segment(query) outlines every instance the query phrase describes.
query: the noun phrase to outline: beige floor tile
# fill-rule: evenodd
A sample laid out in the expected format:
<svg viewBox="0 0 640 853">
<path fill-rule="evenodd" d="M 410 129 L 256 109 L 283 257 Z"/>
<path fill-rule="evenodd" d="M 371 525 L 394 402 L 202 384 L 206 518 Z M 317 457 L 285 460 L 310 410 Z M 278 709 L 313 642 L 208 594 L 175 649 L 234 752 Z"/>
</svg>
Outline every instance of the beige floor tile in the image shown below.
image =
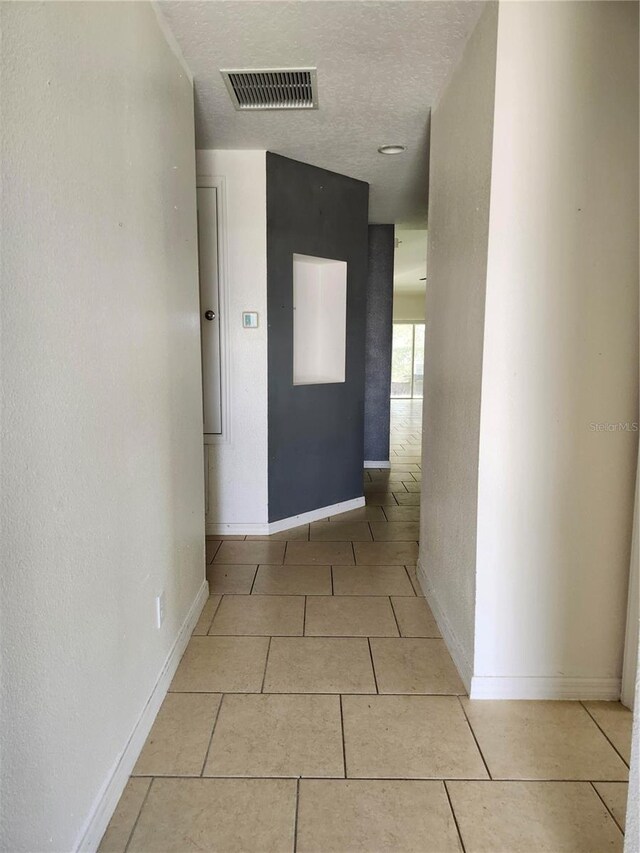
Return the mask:
<svg viewBox="0 0 640 853">
<path fill-rule="evenodd" d="M 462 850 L 443 783 L 432 781 L 346 780 L 303 780 L 300 785 L 297 843 L 298 853 L 455 853 Z"/>
<path fill-rule="evenodd" d="M 392 604 L 402 637 L 441 638 L 437 624 L 425 599 L 421 597 L 399 597 L 393 596 Z"/>
<path fill-rule="evenodd" d="M 416 481 L 410 482 L 405 481 L 404 484 L 406 490 L 410 492 L 414 492 L 419 493 L 421 492 L 421 483 Z"/>
<path fill-rule="evenodd" d="M 221 699 L 220 694 L 184 693 L 168 693 L 162 705 L 149 735 L 133 771 L 133 776 L 199 776 L 202 770 Z"/>
<path fill-rule="evenodd" d="M 331 636 L 398 637 L 398 631 L 392 608 L 387 597 L 347 596 L 316 596 L 307 600 L 305 627 L 305 636 Z"/>
<path fill-rule="evenodd" d="M 207 534 L 206 537 L 207 541 L 217 542 L 228 541 L 244 541 L 247 537 L 244 535 L 238 535 L 216 534 Z"/>
<path fill-rule="evenodd" d="M 379 541 L 418 541 L 419 535 L 419 526 L 418 522 L 371 522 L 371 528 L 374 540 Z"/>
<path fill-rule="evenodd" d="M 399 472 L 418 472 L 420 469 L 419 464 L 415 463 L 409 463 L 404 461 L 398 462 L 392 462 L 391 465 L 391 469 L 390 469 L 392 473 Z M 416 457 L 418 457 L 420 453 L 416 453 Z"/>
<path fill-rule="evenodd" d="M 372 693 L 376 691 L 368 643 L 365 638 L 327 638 L 306 637 L 302 638 L 274 638 L 271 643 L 264 686 L 264 693 Z"/>
<path fill-rule="evenodd" d="M 606 851 L 622 851 L 622 835 L 590 784 L 571 782 L 470 782 L 454 781 L 447 783 L 453 808 L 467 853 L 567 853 L 602 853 Z"/>
<path fill-rule="evenodd" d="M 269 639 L 264 637 L 192 637 L 179 665 L 170 688 L 174 692 L 260 692 L 269 643 Z"/>
<path fill-rule="evenodd" d="M 344 768 L 340 709 L 340 697 L 334 696 L 261 694 L 257 695 L 228 695 L 224 697 L 204 773 L 205 776 L 239 776 L 276 777 L 289 776 L 344 777 Z"/>
<path fill-rule="evenodd" d="M 358 566 L 334 566 L 332 570 L 333 578 L 334 595 L 355 595 L 414 596 L 414 591 L 404 566 L 360 565 Z"/>
<path fill-rule="evenodd" d="M 263 853 L 285 853 L 293 850 L 296 803 L 296 781 L 280 779 L 156 779 L 153 783 L 130 842 L 128 853 L 186 853 L 190 851 L 218 851 L 222 853 L 245 853 L 252 851 Z"/>
<path fill-rule="evenodd" d="M 214 558 L 214 563 L 233 564 L 283 564 L 285 542 L 273 541 L 232 542 L 224 541 Z"/>
<path fill-rule="evenodd" d="M 288 530 L 266 535 L 251 535 L 246 537 L 246 541 L 294 541 L 298 540 L 307 541 L 309 538 L 309 525 L 307 524 L 298 527 L 292 528 Z"/>
<path fill-rule="evenodd" d="M 622 782 L 594 782 L 594 786 L 615 820 L 622 831 L 625 829 L 628 792 L 628 783 Z"/>
<path fill-rule="evenodd" d="M 380 492 L 373 492 L 375 493 L 370 493 L 365 496 L 366 505 L 370 507 L 378 507 L 397 506 L 398 504 L 392 493 Z"/>
<path fill-rule="evenodd" d="M 420 506 L 387 506 L 383 508 L 383 510 L 386 519 L 391 522 L 407 522 L 414 521 L 419 522 L 420 518 Z"/>
<path fill-rule="evenodd" d="M 400 492 L 394 492 L 394 496 L 398 504 L 402 506 L 420 506 L 420 493 Z"/>
<path fill-rule="evenodd" d="M 630 760 L 632 729 L 632 713 L 619 702 L 593 701 L 585 701 L 584 705 L 616 749 L 629 765 Z"/>
<path fill-rule="evenodd" d="M 292 542 L 288 544 L 285 563 L 289 564 L 312 565 L 353 564 L 353 550 L 350 542 Z"/>
<path fill-rule="evenodd" d="M 370 482 L 395 483 L 399 483 L 404 482 L 406 478 L 413 479 L 412 474 L 407 472 L 397 472 L 393 473 L 389 470 L 378 470 L 372 469 L 370 472 Z"/>
<path fill-rule="evenodd" d="M 372 537 L 369 525 L 366 521 L 362 521 L 330 522 L 315 522 L 310 525 L 310 537 L 311 541 L 335 541 L 340 542 L 363 541 L 371 541 Z"/>
<path fill-rule="evenodd" d="M 330 522 L 357 521 L 366 521 L 377 520 L 381 521 L 385 520 L 385 516 L 381 507 L 371 506 L 364 506 L 330 517 Z"/>
<path fill-rule="evenodd" d="M 216 553 L 220 546 L 220 540 L 207 539 L 205 545 L 205 555 L 207 564 L 211 563 Z"/>
<path fill-rule="evenodd" d="M 99 846 L 98 853 L 124 853 L 126 847 L 133 828 L 137 819 L 151 783 L 151 779 L 139 778 L 130 778 L 124 790 Z"/>
<path fill-rule="evenodd" d="M 370 641 L 378 689 L 380 694 L 431 694 L 466 695 L 466 691 L 443 640 L 439 639 L 423 639 L 405 638 L 389 639 L 372 637 Z"/>
<path fill-rule="evenodd" d="M 356 564 L 367 565 L 415 565 L 418 554 L 418 546 L 416 542 L 373 542 L 371 543 L 354 543 L 356 559 Z"/>
<path fill-rule="evenodd" d="M 446 696 L 343 696 L 343 713 L 347 776 L 357 778 L 455 778 L 478 779 L 488 778 L 483 762 L 457 698 Z"/>
<path fill-rule="evenodd" d="M 584 709 L 579 703 L 562 701 L 473 701 L 462 699 L 463 704 L 493 779 L 524 779 L 626 781 L 627 768 Z"/>
<path fill-rule="evenodd" d="M 400 492 L 407 491 L 402 481 L 389 483 L 382 481 L 373 481 L 364 485 L 364 491 L 365 497 L 371 494 L 382 494 L 390 498 L 395 490 Z"/>
<path fill-rule="evenodd" d="M 221 600 L 221 595 L 211 595 L 206 601 L 197 623 L 193 631 L 193 635 L 205 635 L 207 634 L 217 608 Z"/>
<path fill-rule="evenodd" d="M 274 595 L 331 595 L 332 589 L 331 570 L 330 566 L 303 565 L 286 565 L 282 566 L 260 566 L 253 587 L 253 594 Z"/>
<path fill-rule="evenodd" d="M 305 601 L 304 596 L 295 596 L 257 595 L 225 595 L 214 617 L 209 633 L 211 635 L 302 636 L 304 627 L 304 611 Z"/>
<path fill-rule="evenodd" d="M 211 594 L 249 594 L 257 571 L 258 565 L 227 565 L 214 563 L 206 567 L 206 574 Z"/>
</svg>

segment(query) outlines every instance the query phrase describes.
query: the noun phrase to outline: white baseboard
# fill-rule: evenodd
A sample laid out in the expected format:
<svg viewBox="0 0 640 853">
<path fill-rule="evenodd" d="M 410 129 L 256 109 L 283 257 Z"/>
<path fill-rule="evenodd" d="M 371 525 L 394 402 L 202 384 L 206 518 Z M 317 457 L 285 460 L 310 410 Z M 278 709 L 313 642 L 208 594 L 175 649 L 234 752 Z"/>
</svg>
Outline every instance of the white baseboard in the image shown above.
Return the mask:
<svg viewBox="0 0 640 853">
<path fill-rule="evenodd" d="M 473 670 L 471 661 L 469 661 L 461 644 L 451 626 L 440 604 L 436 594 L 428 579 L 419 558 L 417 564 L 417 577 L 447 647 L 461 678 L 467 692 L 470 690 Z"/>
<path fill-rule="evenodd" d="M 391 467 L 391 463 L 390 460 L 376 461 L 370 461 L 366 460 L 368 461 L 364 461 L 364 469 L 370 468 L 379 469 L 387 469 Z"/>
<path fill-rule="evenodd" d="M 298 515 L 272 522 L 268 526 L 268 533 L 272 534 L 325 518 L 365 506 L 365 499 L 364 496 L 319 508 L 315 510 Z"/>
<path fill-rule="evenodd" d="M 249 535 L 267 535 L 269 532 L 269 526 L 268 522 L 262 523 L 222 523 L 206 522 L 205 527 L 205 531 L 207 535 L 238 535 L 242 536 Z"/>
<path fill-rule="evenodd" d="M 621 680 L 614 678 L 533 677 L 490 677 L 474 676 L 471 681 L 470 699 L 483 700 L 595 700 L 616 701 L 620 698 Z"/>
<path fill-rule="evenodd" d="M 365 497 L 359 497 L 350 500 L 326 506 L 304 513 L 269 523 L 260 524 L 242 523 L 233 524 L 206 523 L 206 533 L 210 535 L 269 535 L 287 530 L 335 515 L 365 506 Z"/>
<path fill-rule="evenodd" d="M 191 635 L 209 595 L 209 583 L 205 580 L 192 604 L 161 670 L 155 685 L 125 747 L 95 800 L 88 818 L 80 835 L 80 840 L 74 849 L 80 853 L 92 853 L 96 851 L 144 744 L 169 687 Z"/>
</svg>

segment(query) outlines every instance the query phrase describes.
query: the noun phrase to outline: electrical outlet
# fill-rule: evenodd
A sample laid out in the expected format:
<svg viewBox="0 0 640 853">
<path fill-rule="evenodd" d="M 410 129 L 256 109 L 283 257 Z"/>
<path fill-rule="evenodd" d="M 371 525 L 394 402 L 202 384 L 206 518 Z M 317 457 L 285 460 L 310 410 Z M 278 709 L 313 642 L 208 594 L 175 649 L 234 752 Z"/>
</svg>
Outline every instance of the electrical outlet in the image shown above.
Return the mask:
<svg viewBox="0 0 640 853">
<path fill-rule="evenodd" d="M 159 630 L 161 628 L 165 618 L 165 595 L 164 590 L 161 594 L 156 597 L 156 626 Z"/>
</svg>

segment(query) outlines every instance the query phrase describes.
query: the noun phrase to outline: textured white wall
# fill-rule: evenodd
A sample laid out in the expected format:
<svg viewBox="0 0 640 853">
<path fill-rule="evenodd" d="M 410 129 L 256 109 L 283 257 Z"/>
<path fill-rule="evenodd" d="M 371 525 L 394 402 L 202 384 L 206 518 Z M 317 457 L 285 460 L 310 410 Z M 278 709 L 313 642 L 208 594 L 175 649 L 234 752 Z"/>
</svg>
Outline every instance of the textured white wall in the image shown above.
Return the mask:
<svg viewBox="0 0 640 853">
<path fill-rule="evenodd" d="M 474 643 L 476 515 L 478 444 L 491 159 L 497 13 L 496 5 L 487 6 L 432 117 L 427 302 L 423 430 L 423 483 L 420 546 L 420 564 L 432 602 L 464 680 L 470 680 Z"/>
<path fill-rule="evenodd" d="M 477 585 L 476 676 L 586 679 L 579 692 L 615 687 L 621 670 L 636 462 L 637 432 L 593 432 L 590 423 L 638 421 L 638 6 L 634 3 L 501 3 L 499 17 L 480 446 Z"/>
<path fill-rule="evenodd" d="M 249 525 L 266 525 L 268 517 L 267 456 L 267 300 L 266 255 L 266 151 L 230 151 L 198 150 L 197 155 L 197 175 L 225 178 L 226 209 L 219 210 L 219 220 L 222 224 L 223 251 L 226 255 L 227 330 L 226 353 L 229 365 L 229 392 L 228 397 L 230 424 L 229 441 L 208 445 L 209 466 L 208 479 L 209 494 L 207 528 L 211 533 L 228 525 L 238 525 L 228 529 L 246 532 Z M 243 329 L 242 311 L 258 311 L 260 326 L 256 329 Z"/>
<path fill-rule="evenodd" d="M 146 703 L 180 627 L 204 580 L 204 512 L 192 86 L 161 32 L 151 5 L 139 3 L 2 3 L 2 323 L 2 523 L 3 569 L 0 578 L 2 635 L 0 849 L 13 851 L 72 850 Z M 155 628 L 154 596 L 166 590 L 166 619 L 161 631 Z"/>
</svg>

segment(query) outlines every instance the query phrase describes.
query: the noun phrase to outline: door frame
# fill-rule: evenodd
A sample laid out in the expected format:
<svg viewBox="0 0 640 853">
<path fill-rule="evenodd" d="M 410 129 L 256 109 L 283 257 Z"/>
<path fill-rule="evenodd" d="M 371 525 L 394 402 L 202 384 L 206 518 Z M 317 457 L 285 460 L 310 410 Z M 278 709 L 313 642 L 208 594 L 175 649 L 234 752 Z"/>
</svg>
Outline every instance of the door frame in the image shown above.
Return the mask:
<svg viewBox="0 0 640 853">
<path fill-rule="evenodd" d="M 217 201 L 218 283 L 219 293 L 220 335 L 221 414 L 221 434 L 203 433 L 204 445 L 227 444 L 231 442 L 231 423 L 230 366 L 228 354 L 229 328 L 228 307 L 229 303 L 228 241 L 226 177 L 200 173 L 196 173 L 196 188 L 215 188 Z M 203 321 L 199 316 L 201 326 Z"/>
</svg>

